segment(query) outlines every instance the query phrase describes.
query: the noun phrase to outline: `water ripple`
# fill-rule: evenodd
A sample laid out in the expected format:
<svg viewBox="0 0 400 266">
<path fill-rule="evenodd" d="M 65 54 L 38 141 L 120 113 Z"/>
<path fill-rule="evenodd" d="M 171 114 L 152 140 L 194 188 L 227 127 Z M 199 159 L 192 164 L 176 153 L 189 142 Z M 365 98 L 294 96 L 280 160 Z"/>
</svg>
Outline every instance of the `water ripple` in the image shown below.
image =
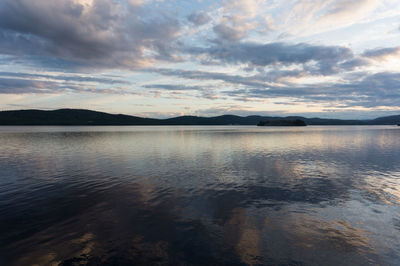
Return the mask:
<svg viewBox="0 0 400 266">
<path fill-rule="evenodd" d="M 136 265 L 162 264 L 185 265 L 347 265 L 398 265 L 400 258 L 397 248 L 400 244 L 400 145 L 399 130 L 394 127 L 357 127 L 258 128 L 241 127 L 0 127 L 0 265 Z"/>
</svg>

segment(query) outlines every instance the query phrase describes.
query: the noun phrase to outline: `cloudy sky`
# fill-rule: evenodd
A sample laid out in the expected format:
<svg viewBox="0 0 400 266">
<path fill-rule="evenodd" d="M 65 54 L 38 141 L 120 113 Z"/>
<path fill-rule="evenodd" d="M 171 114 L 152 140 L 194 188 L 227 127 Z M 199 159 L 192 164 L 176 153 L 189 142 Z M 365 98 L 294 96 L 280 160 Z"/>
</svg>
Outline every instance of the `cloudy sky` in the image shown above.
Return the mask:
<svg viewBox="0 0 400 266">
<path fill-rule="evenodd" d="M 130 0 L 0 0 L 0 110 L 80 108 L 150 117 L 168 117 L 180 115 L 192 115 L 211 116 L 223 114 L 299 115 L 348 118 L 370 118 L 383 115 L 400 114 L 400 0 L 242 0 L 220 1 L 197 0 L 193 1 Z"/>
</svg>

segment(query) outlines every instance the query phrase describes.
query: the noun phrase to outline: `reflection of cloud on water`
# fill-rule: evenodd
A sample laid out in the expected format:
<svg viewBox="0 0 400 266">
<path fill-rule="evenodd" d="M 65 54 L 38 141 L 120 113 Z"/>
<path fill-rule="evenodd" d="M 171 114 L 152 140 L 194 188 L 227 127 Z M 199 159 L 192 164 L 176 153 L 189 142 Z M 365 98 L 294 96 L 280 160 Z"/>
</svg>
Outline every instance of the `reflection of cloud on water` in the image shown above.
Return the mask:
<svg viewBox="0 0 400 266">
<path fill-rule="evenodd" d="M 295 206 L 311 204 L 343 197 L 341 187 L 327 179 L 312 178 L 301 186 L 286 186 L 274 187 L 248 186 L 235 189 L 215 190 L 206 190 L 201 194 L 175 189 L 158 184 L 156 180 L 148 179 L 135 183 L 121 183 L 103 191 L 84 190 L 79 192 L 77 188 L 70 188 L 70 205 L 79 206 L 82 199 L 73 196 L 88 193 L 87 198 L 93 198 L 91 203 L 80 210 L 69 224 L 56 224 L 28 239 L 27 244 L 37 243 L 36 252 L 27 254 L 22 262 L 29 262 L 43 264 L 56 262 L 77 263 L 99 262 L 104 263 L 133 263 L 142 264 L 191 262 L 187 254 L 201 254 L 196 258 L 192 258 L 192 262 L 201 258 L 206 262 L 224 259 L 215 253 L 222 252 L 225 246 L 229 246 L 240 261 L 250 265 L 261 263 L 321 263 L 327 257 L 336 262 L 347 260 L 360 264 L 366 263 L 371 259 L 375 262 L 374 248 L 369 239 L 370 233 L 342 220 L 324 220 L 299 212 L 294 212 Z M 220 231 L 222 238 L 216 237 Z M 286 260 L 293 257 L 292 261 Z"/>
<path fill-rule="evenodd" d="M 136 264 L 147 265 L 157 263 L 165 264 L 170 262 L 168 242 L 161 239 L 165 236 L 159 235 L 160 239 L 152 239 L 151 234 L 158 233 L 150 231 L 147 222 L 151 222 L 149 216 L 154 215 L 155 223 L 154 229 L 168 234 L 168 227 L 174 228 L 174 208 L 168 208 L 168 203 L 152 202 L 152 196 L 156 195 L 157 188 L 146 182 L 142 184 L 132 184 L 125 186 L 113 187 L 113 190 L 103 192 L 99 194 L 92 191 L 79 191 L 83 194 L 89 193 L 88 197 L 94 198 L 84 206 L 79 206 L 82 199 L 71 196 L 69 204 L 75 206 L 79 211 L 69 219 L 61 223 L 54 223 L 43 221 L 48 227 L 22 240 L 12 244 L 9 248 L 17 248 L 24 255 L 16 260 L 15 265 L 99 265 L 103 264 L 110 265 L 125 265 Z M 74 194 L 78 191 L 69 191 L 69 193 Z M 158 208 L 164 208 L 163 212 Z"/>
<path fill-rule="evenodd" d="M 88 265 L 157 265 L 155 264 L 164 265 L 170 263 L 168 252 L 168 243 L 164 241 L 147 242 L 139 235 L 133 238 L 130 243 L 126 243 L 122 251 L 117 244 L 111 245 L 105 241 L 97 240 L 92 233 L 86 233 L 80 238 L 76 238 L 66 242 L 58 243 L 54 245 L 48 245 L 44 246 L 39 250 L 27 254 L 18 260 L 15 265 L 49 265 L 53 266 Z"/>
<path fill-rule="evenodd" d="M 260 249 L 261 236 L 259 228 L 257 228 L 256 222 L 254 218 L 246 214 L 246 209 L 238 208 L 233 210 L 232 211 L 232 215 L 229 219 L 225 224 L 223 228 L 223 232 L 224 244 L 233 246 L 240 257 L 242 261 L 249 265 L 254 265 L 260 263 L 261 250 Z"/>
<path fill-rule="evenodd" d="M 300 260 L 307 263 L 320 263 L 329 257 L 329 264 L 334 265 L 339 265 L 346 261 L 364 265 L 372 259 L 376 259 L 375 252 L 369 237 L 371 233 L 353 226 L 348 221 L 340 220 L 325 221 L 305 214 L 297 214 L 288 216 L 284 223 L 281 222 L 284 217 L 278 217 L 281 219 L 271 220 L 269 224 L 270 226 L 269 230 L 280 230 L 289 244 L 290 256 L 295 260 Z"/>
<path fill-rule="evenodd" d="M 369 253 L 374 250 L 371 246 L 370 240 L 368 236 L 369 232 L 352 226 L 349 222 L 343 220 L 323 221 L 307 215 L 297 215 L 296 217 L 292 217 L 292 221 L 284 226 L 291 226 L 291 230 L 287 231 L 292 239 L 294 244 L 305 249 L 313 248 L 329 247 L 334 250 L 345 253 L 354 252 L 358 253 L 358 254 L 367 252 Z"/>
<path fill-rule="evenodd" d="M 68 241 L 50 241 L 45 244 L 40 246 L 40 248 L 26 254 L 17 260 L 16 265 L 58 265 L 62 263 L 61 258 L 66 257 L 70 257 L 75 258 L 76 261 L 84 261 L 92 252 L 96 244 L 95 236 L 91 233 L 85 233 L 80 237 L 78 235 Z M 53 234 L 55 232 L 42 232 L 35 237 L 44 238 L 49 234 Z M 47 230 L 52 231 L 53 229 Z"/>
<path fill-rule="evenodd" d="M 4 232 L 0 237 L 5 242 L 4 248 L 14 257 L 24 254 L 19 264 L 84 263 L 91 262 L 124 263 L 139 262 L 143 264 L 155 261 L 176 264 L 180 262 L 193 263 L 201 260 L 204 264 L 217 261 L 252 264 L 263 263 L 320 264 L 327 258 L 339 263 L 346 261 L 362 264 L 370 262 L 393 262 L 400 257 L 396 254 L 389 258 L 389 252 L 394 253 L 399 242 L 400 220 L 397 214 L 400 201 L 400 174 L 398 170 L 398 146 L 393 138 L 388 140 L 381 136 L 378 144 L 373 142 L 373 135 L 329 133 L 323 137 L 318 133 L 217 133 L 211 130 L 203 132 L 188 131 L 156 133 L 81 133 L 34 135 L 27 139 L 15 136 L 8 153 L 3 145 L 4 156 L 0 154 L 1 171 L 11 179 L 17 177 L 26 180 L 10 188 L 1 211 L 6 214 Z"/>
<path fill-rule="evenodd" d="M 371 171 L 369 172 L 363 173 L 363 178 L 360 180 L 358 185 L 360 188 L 363 196 L 368 199 L 375 203 L 396 206 L 400 204 L 400 172 L 391 172 L 383 173 L 376 171 Z"/>
<path fill-rule="evenodd" d="M 373 246 L 369 237 L 371 233 L 365 230 L 355 227 L 348 222 L 343 220 L 336 220 L 326 221 L 304 214 L 289 215 L 284 212 L 272 213 L 266 216 L 255 213 L 252 214 L 244 209 L 234 209 L 223 227 L 224 245 L 232 246 L 236 251 L 243 262 L 249 265 L 255 265 L 272 263 L 299 264 L 300 262 L 313 265 L 324 263 L 329 259 L 329 265 L 341 265 L 344 261 L 362 265 L 366 263 L 377 262 L 377 257 Z"/>
</svg>

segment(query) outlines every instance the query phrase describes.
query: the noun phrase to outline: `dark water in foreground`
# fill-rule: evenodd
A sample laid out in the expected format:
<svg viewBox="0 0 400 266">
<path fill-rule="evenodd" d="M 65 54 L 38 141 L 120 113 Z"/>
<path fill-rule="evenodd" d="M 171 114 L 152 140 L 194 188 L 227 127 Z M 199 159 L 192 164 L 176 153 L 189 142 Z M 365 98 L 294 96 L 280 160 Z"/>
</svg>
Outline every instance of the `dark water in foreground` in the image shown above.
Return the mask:
<svg viewBox="0 0 400 266">
<path fill-rule="evenodd" d="M 339 127 L 273 128 L 241 127 L 0 127 L 0 265 L 102 265 L 161 264 L 184 265 L 200 264 L 239 265 L 249 264 L 276 265 L 366 265 L 371 264 L 400 265 L 400 126 L 345 126 Z"/>
</svg>

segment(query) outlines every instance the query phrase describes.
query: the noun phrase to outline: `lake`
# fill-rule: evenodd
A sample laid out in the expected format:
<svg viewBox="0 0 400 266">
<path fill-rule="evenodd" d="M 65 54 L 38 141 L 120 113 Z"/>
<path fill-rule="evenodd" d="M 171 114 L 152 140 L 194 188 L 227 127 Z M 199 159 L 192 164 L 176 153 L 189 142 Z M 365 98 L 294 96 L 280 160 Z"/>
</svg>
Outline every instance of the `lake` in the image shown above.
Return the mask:
<svg viewBox="0 0 400 266">
<path fill-rule="evenodd" d="M 261 127 L 237 126 L 111 127 L 0 127 L 0 265 L 160 265 L 375 265 L 400 265 L 400 126 L 345 126 Z"/>
</svg>

